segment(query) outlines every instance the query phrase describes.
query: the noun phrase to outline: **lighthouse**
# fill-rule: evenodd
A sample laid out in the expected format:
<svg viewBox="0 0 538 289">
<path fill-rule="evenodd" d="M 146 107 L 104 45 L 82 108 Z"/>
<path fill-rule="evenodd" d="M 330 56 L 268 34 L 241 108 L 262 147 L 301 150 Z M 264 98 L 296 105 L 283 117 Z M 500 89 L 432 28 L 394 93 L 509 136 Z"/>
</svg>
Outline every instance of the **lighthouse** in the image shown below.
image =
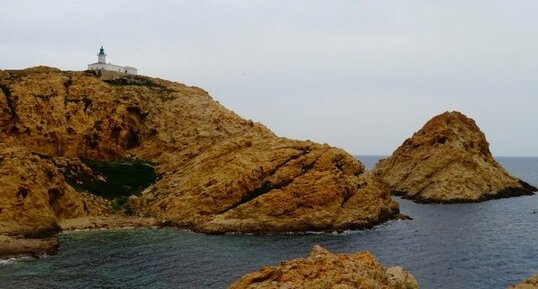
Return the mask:
<svg viewBox="0 0 538 289">
<path fill-rule="evenodd" d="M 120 77 L 124 75 L 137 75 L 137 71 L 136 67 L 115 65 L 110 63 L 106 63 L 106 57 L 107 55 L 102 45 L 97 54 L 99 60 L 95 63 L 89 64 L 88 67 L 89 70 L 94 70 L 99 71 L 100 75 L 105 76 L 108 78 L 115 78 Z"/>
<path fill-rule="evenodd" d="M 102 45 L 101 47 L 98 54 L 97 53 L 98 59 L 98 63 L 104 63 L 102 64 L 106 63 L 106 52 L 105 54 L 104 49 Z"/>
</svg>

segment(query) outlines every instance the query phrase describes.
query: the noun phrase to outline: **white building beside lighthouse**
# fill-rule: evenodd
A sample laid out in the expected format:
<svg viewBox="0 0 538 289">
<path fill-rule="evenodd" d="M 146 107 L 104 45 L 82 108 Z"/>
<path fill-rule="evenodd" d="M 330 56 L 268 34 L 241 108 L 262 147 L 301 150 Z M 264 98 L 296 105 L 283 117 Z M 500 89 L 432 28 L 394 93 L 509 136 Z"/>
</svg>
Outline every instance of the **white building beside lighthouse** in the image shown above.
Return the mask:
<svg viewBox="0 0 538 289">
<path fill-rule="evenodd" d="M 137 69 L 133 67 L 129 66 L 121 66 L 108 63 L 106 63 L 106 52 L 105 54 L 104 49 L 101 45 L 101 47 L 97 55 L 98 57 L 98 61 L 97 63 L 89 64 L 88 67 L 89 70 L 105 71 L 109 71 L 113 72 L 126 74 L 131 75 L 136 75 L 137 73 Z"/>
</svg>

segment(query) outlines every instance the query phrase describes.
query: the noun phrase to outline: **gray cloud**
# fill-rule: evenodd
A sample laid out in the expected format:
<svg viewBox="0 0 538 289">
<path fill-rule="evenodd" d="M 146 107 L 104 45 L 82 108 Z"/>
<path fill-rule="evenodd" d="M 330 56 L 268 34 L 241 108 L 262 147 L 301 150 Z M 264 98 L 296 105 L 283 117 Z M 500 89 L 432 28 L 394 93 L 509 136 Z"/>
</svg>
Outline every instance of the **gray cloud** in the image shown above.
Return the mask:
<svg viewBox="0 0 538 289">
<path fill-rule="evenodd" d="M 99 45 L 104 45 L 112 63 L 136 66 L 142 74 L 170 79 L 205 88 L 219 101 L 242 116 L 264 123 L 280 135 L 329 143 L 355 154 L 389 154 L 428 119 L 446 110 L 458 110 L 474 118 L 486 134 L 496 155 L 538 155 L 538 121 L 533 112 L 538 106 L 536 77 L 538 70 L 538 21 L 535 17 L 538 5 L 535 1 L 236 1 L 48 1 L 0 1 L 0 68 L 22 68 L 41 64 L 79 71 L 94 60 Z"/>
</svg>

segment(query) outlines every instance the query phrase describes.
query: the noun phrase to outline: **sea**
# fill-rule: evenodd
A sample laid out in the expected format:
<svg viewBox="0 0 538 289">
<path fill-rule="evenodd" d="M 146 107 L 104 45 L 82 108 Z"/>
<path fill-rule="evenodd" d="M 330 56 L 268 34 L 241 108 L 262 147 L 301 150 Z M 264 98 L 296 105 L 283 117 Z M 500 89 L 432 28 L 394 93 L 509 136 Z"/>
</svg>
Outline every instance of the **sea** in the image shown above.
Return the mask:
<svg viewBox="0 0 538 289">
<path fill-rule="evenodd" d="M 305 256 L 314 244 L 318 244 L 336 253 L 348 253 L 366 250 L 372 252 L 384 266 L 403 266 L 414 275 L 422 289 L 486 289 L 505 288 L 538 272 L 538 195 L 534 195 L 486 201 L 473 204 L 419 204 L 396 197 L 402 213 L 411 216 L 414 220 L 401 220 L 391 221 L 367 230 L 350 231 L 342 233 L 318 233 L 263 235 L 205 235 L 177 229 L 141 229 L 61 233 L 59 254 L 39 259 L 4 260 L 0 264 L 0 288 L 71 288 L 226 288 L 229 284 L 243 275 L 269 265 L 276 265 L 283 260 Z M 512 174 L 538 187 L 538 158 L 497 157 L 498 161 Z M 369 169 L 376 163 L 380 156 L 357 156 Z"/>
</svg>

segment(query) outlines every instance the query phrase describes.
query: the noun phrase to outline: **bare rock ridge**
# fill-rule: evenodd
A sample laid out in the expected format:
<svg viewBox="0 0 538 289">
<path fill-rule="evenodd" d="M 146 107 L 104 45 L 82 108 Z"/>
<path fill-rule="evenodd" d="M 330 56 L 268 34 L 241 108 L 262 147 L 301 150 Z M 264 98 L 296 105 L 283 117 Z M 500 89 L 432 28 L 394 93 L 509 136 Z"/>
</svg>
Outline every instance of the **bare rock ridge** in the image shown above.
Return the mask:
<svg viewBox="0 0 538 289">
<path fill-rule="evenodd" d="M 65 166 L 77 167 L 80 171 L 90 170 L 79 160 L 103 161 L 132 159 L 153 164 L 158 175 L 157 181 L 142 193 L 128 200 L 134 215 L 155 218 L 158 222 L 207 233 L 242 232 L 278 232 L 367 228 L 393 218 L 398 212 L 398 204 L 391 199 L 390 190 L 374 176 L 365 172 L 363 165 L 343 150 L 320 144 L 277 137 L 263 125 L 241 118 L 215 101 L 202 89 L 154 78 L 135 76 L 104 82 L 91 72 L 68 72 L 46 67 L 36 67 L 23 70 L 0 70 L 0 235 L 29 237 L 49 235 L 59 230 L 59 220 L 110 215 L 110 202 L 81 191 L 77 191 L 65 181 Z"/>
<path fill-rule="evenodd" d="M 277 266 L 265 267 L 257 271 L 244 276 L 230 285 L 228 289 L 266 289 L 287 288 L 291 289 L 310 288 L 328 289 L 333 288 L 349 288 L 410 289 L 418 289 L 418 284 L 414 277 L 401 267 L 384 268 L 369 252 L 361 252 L 349 254 L 333 254 L 316 244 L 306 258 L 301 258 L 285 261 Z"/>
<path fill-rule="evenodd" d="M 536 188 L 523 181 L 512 176 L 493 158 L 484 134 L 473 120 L 458 112 L 446 112 L 431 119 L 418 131 L 409 138 L 388 158 L 380 161 L 374 168 L 374 174 L 384 180 L 394 193 L 419 202 L 435 202 L 444 203 L 467 202 L 476 202 L 490 199 L 531 194 Z"/>
<path fill-rule="evenodd" d="M 538 274 L 536 274 L 516 285 L 510 286 L 506 289 L 538 289 Z"/>
</svg>

